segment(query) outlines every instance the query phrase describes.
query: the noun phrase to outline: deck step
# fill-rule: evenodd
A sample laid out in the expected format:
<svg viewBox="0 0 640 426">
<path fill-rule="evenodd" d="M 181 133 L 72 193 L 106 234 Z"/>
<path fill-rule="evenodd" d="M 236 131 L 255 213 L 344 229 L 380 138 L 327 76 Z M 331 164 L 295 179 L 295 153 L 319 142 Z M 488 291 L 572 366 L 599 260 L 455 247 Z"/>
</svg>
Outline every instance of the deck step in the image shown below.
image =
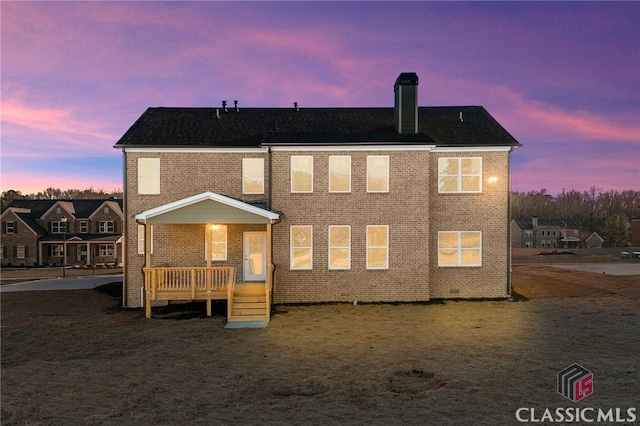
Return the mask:
<svg viewBox="0 0 640 426">
<path fill-rule="evenodd" d="M 266 303 L 266 296 L 262 295 L 263 296 L 235 296 L 233 299 L 233 303 L 262 303 L 262 304 Z"/>
</svg>

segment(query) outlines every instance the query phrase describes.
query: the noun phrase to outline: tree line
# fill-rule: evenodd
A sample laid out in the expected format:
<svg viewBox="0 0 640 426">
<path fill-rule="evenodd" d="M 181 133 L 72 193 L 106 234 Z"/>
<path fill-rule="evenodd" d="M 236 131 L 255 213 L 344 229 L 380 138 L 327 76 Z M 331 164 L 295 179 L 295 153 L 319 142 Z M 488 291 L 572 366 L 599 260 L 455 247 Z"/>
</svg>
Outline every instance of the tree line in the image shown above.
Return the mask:
<svg viewBox="0 0 640 426">
<path fill-rule="evenodd" d="M 604 190 L 593 187 L 588 190 L 582 192 L 575 190 L 565 191 L 555 196 L 551 195 L 544 189 L 538 191 L 520 192 L 512 192 L 511 197 L 511 219 L 529 219 L 534 216 L 543 219 L 573 219 L 580 227 L 581 232 L 590 234 L 595 231 L 605 240 L 603 244 L 609 247 L 621 247 L 627 245 L 631 238 L 630 227 L 630 222 L 632 218 L 640 217 L 640 191 L 632 190 Z"/>
<path fill-rule="evenodd" d="M 543 219 L 573 219 L 580 227 L 581 231 L 586 233 L 597 232 L 605 241 L 605 246 L 625 246 L 630 239 L 630 222 L 633 217 L 640 217 L 640 191 L 632 190 L 604 190 L 593 187 L 586 191 L 568 190 L 554 196 L 548 193 L 546 189 L 526 192 L 511 192 L 511 219 L 529 219 L 534 216 Z M 113 197 L 122 199 L 123 195 L 121 189 L 109 192 L 91 187 L 87 189 L 71 189 L 63 190 L 51 187 L 35 194 L 23 194 L 19 191 L 9 190 L 1 193 L 2 211 L 15 199 L 39 199 L 43 200 L 56 199 L 96 199 Z"/>
<path fill-rule="evenodd" d="M 102 189 L 95 189 L 92 187 L 85 189 L 72 189 L 62 190 L 58 188 L 54 188 L 50 187 L 41 192 L 28 194 L 22 194 L 21 191 L 11 190 L 2 192 L 1 197 L 1 206 L 2 212 L 14 200 L 24 199 L 41 200 L 64 200 L 87 199 L 106 199 L 112 197 L 122 199 L 124 193 L 120 190 L 115 190 L 111 192 L 107 192 Z"/>
</svg>

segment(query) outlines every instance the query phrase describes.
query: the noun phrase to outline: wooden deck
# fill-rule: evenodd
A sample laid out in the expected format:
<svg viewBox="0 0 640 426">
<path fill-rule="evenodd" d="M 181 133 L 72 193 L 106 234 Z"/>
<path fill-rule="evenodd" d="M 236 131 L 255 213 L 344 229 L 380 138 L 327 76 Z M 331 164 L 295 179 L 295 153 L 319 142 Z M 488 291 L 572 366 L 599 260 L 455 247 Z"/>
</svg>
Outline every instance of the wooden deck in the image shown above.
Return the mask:
<svg viewBox="0 0 640 426">
<path fill-rule="evenodd" d="M 150 319 L 152 312 L 152 302 L 157 300 L 168 301 L 195 301 L 202 300 L 207 302 L 207 315 L 211 317 L 211 300 L 227 300 L 227 322 L 268 322 L 270 318 L 271 302 L 271 287 L 268 282 L 235 283 L 235 268 L 229 267 L 191 267 L 183 268 L 161 267 L 144 268 L 145 280 L 145 309 L 146 317 Z"/>
</svg>

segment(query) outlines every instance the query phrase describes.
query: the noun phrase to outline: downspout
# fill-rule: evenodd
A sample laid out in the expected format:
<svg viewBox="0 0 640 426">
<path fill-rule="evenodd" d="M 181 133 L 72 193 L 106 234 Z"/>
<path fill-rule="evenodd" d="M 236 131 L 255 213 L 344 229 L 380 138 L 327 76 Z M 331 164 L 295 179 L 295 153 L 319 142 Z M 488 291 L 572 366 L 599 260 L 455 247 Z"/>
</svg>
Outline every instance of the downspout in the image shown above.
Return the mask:
<svg viewBox="0 0 640 426">
<path fill-rule="evenodd" d="M 272 180 L 273 182 L 272 175 L 272 152 L 270 146 L 268 146 L 268 176 L 269 174 L 268 183 L 268 194 L 267 209 L 271 211 L 272 199 Z"/>
<path fill-rule="evenodd" d="M 512 273 L 511 268 L 511 258 L 512 254 L 511 241 L 511 233 L 510 229 L 511 217 L 511 169 L 510 167 L 511 153 L 514 149 L 510 149 L 508 155 L 507 163 L 508 169 L 508 183 L 507 206 L 507 249 L 508 253 L 507 264 L 507 283 L 506 292 L 508 296 L 511 296 L 512 285 L 511 278 Z"/>
<path fill-rule="evenodd" d="M 127 263 L 126 259 L 128 254 L 127 250 L 126 233 L 128 229 L 127 200 L 127 178 L 126 167 L 127 163 L 126 158 L 126 149 L 122 148 L 123 158 L 122 168 L 123 176 L 123 223 L 122 234 L 124 238 L 122 240 L 122 253 L 123 275 L 122 307 L 127 308 L 127 284 L 126 286 L 127 278 Z M 88 247 L 87 257 L 90 256 Z M 91 221 L 88 225 L 91 226 Z"/>
</svg>

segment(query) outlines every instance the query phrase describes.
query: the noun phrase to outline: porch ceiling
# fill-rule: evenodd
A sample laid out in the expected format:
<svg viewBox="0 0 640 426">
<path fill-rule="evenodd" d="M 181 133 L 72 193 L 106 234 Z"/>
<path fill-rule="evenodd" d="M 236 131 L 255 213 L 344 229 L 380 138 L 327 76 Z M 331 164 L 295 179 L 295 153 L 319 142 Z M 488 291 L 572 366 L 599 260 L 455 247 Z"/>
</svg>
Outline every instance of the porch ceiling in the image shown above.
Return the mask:
<svg viewBox="0 0 640 426">
<path fill-rule="evenodd" d="M 248 204 L 239 200 L 210 192 L 206 192 L 151 209 L 136 215 L 136 220 L 141 223 L 158 224 L 197 224 L 218 223 L 225 224 L 240 223 L 245 224 L 272 223 L 279 220 L 280 215 L 276 213 Z"/>
</svg>

